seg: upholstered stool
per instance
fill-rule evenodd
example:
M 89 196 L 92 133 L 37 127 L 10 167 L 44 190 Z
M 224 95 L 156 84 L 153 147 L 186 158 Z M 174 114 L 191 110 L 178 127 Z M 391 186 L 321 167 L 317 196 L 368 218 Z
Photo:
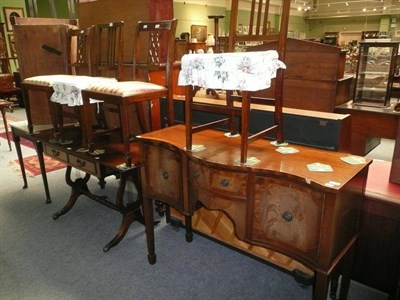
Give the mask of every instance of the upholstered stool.
M 159 129 L 159 124 L 152 124 L 150 129 L 147 125 L 149 117 L 147 114 L 148 110 L 140 105 L 140 103 L 151 102 L 153 107 L 153 105 L 158 107 L 160 98 L 168 96 L 169 89 L 163 86 L 147 82 L 137 81 L 121 81 L 123 82 L 90 84 L 87 88 L 82 90 L 83 108 L 84 116 L 82 116 L 82 130 L 84 143 L 89 150 L 93 152 L 94 142 L 95 138 L 102 135 L 106 135 L 113 131 L 119 130 L 121 133 L 125 156 L 125 163 L 127 167 L 131 166 L 132 159 L 130 151 L 130 143 L 132 137 L 129 130 L 129 106 L 136 105 L 139 123 L 142 132 L 147 132 L 151 130 Z M 115 111 L 119 114 L 120 127 L 107 130 L 93 132 L 90 117 L 90 99 L 94 99 L 102 101 L 106 104 L 112 105 L 116 107 Z M 150 120 L 159 119 L 159 115 L 153 115 Z M 154 112 L 150 108 L 150 113 Z
M 160 98 L 166 98 L 168 105 L 168 124 L 173 124 L 173 103 L 172 74 L 174 57 L 174 48 L 177 19 L 161 21 L 138 21 L 133 39 L 134 51 L 133 64 L 133 81 L 123 81 L 107 84 L 92 84 L 82 91 L 84 111 L 85 115 L 82 120 L 83 132 L 83 142 L 90 151 L 95 147 L 94 142 L 97 136 L 104 136 L 116 131 L 120 134 L 123 146 L 123 151 L 125 155 L 125 167 L 130 168 L 132 164 L 132 155 L 130 151 L 131 142 L 135 137 L 135 133 L 129 131 L 129 109 L 134 105 L 136 109 L 138 121 L 141 132 L 146 132 L 160 128 Z M 106 127 L 104 130 L 93 132 L 89 112 L 90 98 L 104 101 L 100 106 L 105 108 L 109 111 L 118 115 L 119 119 L 119 124 L 113 128 Z M 163 84 L 150 83 L 151 75 L 154 71 L 164 72 L 165 79 Z
M 22 85 L 24 92 L 29 133 L 32 129 L 32 121 L 30 113 L 30 105 L 29 101 L 28 90 L 41 90 L 46 93 L 49 105 L 52 123 L 54 131 L 54 139 L 51 141 L 55 143 L 67 144 L 72 141 L 64 140 L 63 133 L 63 116 L 59 106 L 59 105 L 78 106 L 82 105 L 81 89 L 85 88 L 92 83 L 111 82 L 115 83 L 117 79 L 104 77 L 97 77 L 73 75 L 43 75 L 27 78 L 23 81 Z M 76 118 L 80 121 L 80 114 L 79 110 L 76 114 Z M 92 99 L 91 103 L 97 102 Z

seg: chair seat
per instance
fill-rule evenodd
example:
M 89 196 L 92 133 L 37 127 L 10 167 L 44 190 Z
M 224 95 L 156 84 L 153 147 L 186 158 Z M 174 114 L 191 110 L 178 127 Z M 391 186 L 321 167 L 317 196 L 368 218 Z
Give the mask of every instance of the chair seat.
M 58 74 L 54 75 L 42 75 L 25 78 L 22 83 L 25 84 L 29 84 L 42 86 L 47 87 L 51 87 L 55 81 L 58 81 L 71 80 L 71 77 L 77 77 L 74 75 L 61 74 Z
M 106 94 L 123 97 L 129 97 L 141 94 L 154 92 L 167 91 L 167 88 L 163 86 L 151 83 L 138 81 L 121 81 L 114 83 L 96 83 L 89 85 L 86 89 L 87 91 Z

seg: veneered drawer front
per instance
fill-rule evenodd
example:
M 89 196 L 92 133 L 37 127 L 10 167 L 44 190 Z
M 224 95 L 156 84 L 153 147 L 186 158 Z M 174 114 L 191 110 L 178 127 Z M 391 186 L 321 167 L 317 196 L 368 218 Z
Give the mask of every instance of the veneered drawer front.
M 100 174 L 98 174 L 98 169 L 96 163 L 83 159 L 73 155 L 69 155 L 69 161 L 70 165 L 80 170 L 85 172 L 96 176 L 100 176 Z
M 254 188 L 255 189 L 253 225 L 252 239 L 261 242 L 276 244 L 283 248 L 296 252 L 300 251 L 309 259 L 316 259 L 320 237 L 322 212 L 324 205 L 324 194 L 314 190 L 305 186 L 278 179 L 256 176 Z
M 68 158 L 67 153 L 66 153 L 55 148 L 47 144 L 45 144 L 45 148 L 44 150 L 46 155 L 47 155 L 58 160 L 68 163 Z
M 189 179 L 193 185 L 211 192 L 215 193 L 222 194 L 229 197 L 241 198 L 245 199 L 246 195 L 247 173 L 233 171 L 229 170 L 219 169 L 219 168 L 201 164 L 194 161 L 189 161 Z

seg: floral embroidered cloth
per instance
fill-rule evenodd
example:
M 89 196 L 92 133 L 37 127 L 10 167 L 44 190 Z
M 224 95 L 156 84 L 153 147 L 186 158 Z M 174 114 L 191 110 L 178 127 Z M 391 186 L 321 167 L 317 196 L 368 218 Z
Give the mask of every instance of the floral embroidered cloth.
M 276 77 L 276 73 L 279 68 L 286 69 L 285 64 L 279 60 L 277 51 L 273 50 L 268 51 L 244 52 L 223 53 L 191 54 L 184 55 L 181 60 L 181 70 L 178 81 L 178 85 L 182 86 L 191 85 L 205 88 L 229 90 L 254 91 L 270 88 L 271 80 Z
M 51 101 L 62 104 L 66 104 L 69 106 L 78 106 L 83 105 L 81 90 L 88 88 L 91 84 L 95 84 L 117 82 L 115 78 L 100 77 L 82 76 L 75 76 L 69 75 L 61 78 L 57 79 L 52 82 L 52 86 L 54 91 L 51 97 Z M 91 99 L 91 103 L 100 102 L 97 100 Z

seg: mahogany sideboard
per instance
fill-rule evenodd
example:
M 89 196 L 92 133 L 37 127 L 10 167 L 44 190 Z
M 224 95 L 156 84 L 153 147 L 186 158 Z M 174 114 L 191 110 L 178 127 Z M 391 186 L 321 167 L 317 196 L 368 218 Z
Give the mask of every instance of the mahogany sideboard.
M 366 158 L 365 163 L 352 165 L 340 160 L 347 154 L 300 146 L 294 146 L 300 152 L 292 154 L 281 154 L 268 140 L 258 140 L 248 146 L 249 164 L 240 165 L 240 138 L 227 138 L 222 131 L 206 130 L 193 135 L 193 143 L 199 151 L 185 151 L 185 125 L 176 125 L 142 135 L 138 140 L 142 158 L 141 176 L 149 262 L 153 265 L 156 261 L 154 241 L 153 214 L 153 199 L 161 201 L 185 215 L 186 235 L 187 242 L 192 240 L 191 217 L 196 208 L 202 205 L 209 209 L 222 211 L 227 214 L 234 224 L 235 234 L 239 239 L 251 244 L 271 248 L 299 261 L 315 272 L 314 299 L 326 299 L 330 279 L 336 277 L 339 273 L 343 275 L 340 294 L 342 300 L 346 298 L 350 281 L 351 262 L 358 233 L 358 222 L 370 159 Z M 308 170 L 307 165 L 315 162 L 332 165 L 333 172 L 312 172 Z

